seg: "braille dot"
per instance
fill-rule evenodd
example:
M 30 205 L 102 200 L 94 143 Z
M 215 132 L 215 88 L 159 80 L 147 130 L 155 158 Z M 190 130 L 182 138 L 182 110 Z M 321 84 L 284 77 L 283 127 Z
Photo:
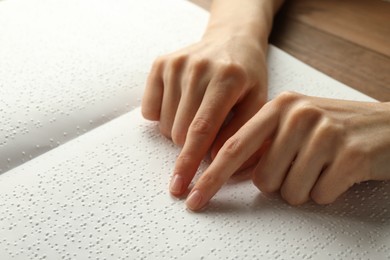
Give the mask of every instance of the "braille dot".
M 389 242 L 390 213 L 389 208 L 390 184 L 381 182 L 355 186 L 333 205 L 324 207 L 309 203 L 298 208 L 288 206 L 278 197 L 265 197 L 246 179 L 224 185 L 203 212 L 197 214 L 184 210 L 183 199 L 173 200 L 167 192 L 169 177 L 180 149 L 159 133 L 157 124 L 142 120 L 138 107 L 152 60 L 158 55 L 177 49 L 198 40 L 207 22 L 207 14 L 183 1 L 118 1 L 114 4 L 101 0 L 95 0 L 93 5 L 69 0 L 63 1 L 25 1 L 21 4 L 9 0 L 0 10 L 0 25 L 2 41 L 0 41 L 0 93 L 4 102 L 0 104 L 0 150 L 1 170 L 10 172 L 0 175 L 0 253 L 6 259 L 274 259 L 316 259 L 325 256 L 336 259 L 352 258 L 356 259 L 385 258 L 390 255 Z M 269 63 L 270 98 L 276 96 L 283 88 L 294 89 L 309 94 L 316 88 L 320 97 L 331 94 L 340 98 L 351 97 L 351 92 L 327 78 L 318 82 L 318 72 L 308 69 L 302 63 L 289 63 L 289 57 L 282 59 L 277 50 L 270 46 Z M 19 167 L 21 154 L 33 160 Z M 208 167 L 209 161 L 201 164 L 196 179 Z M 134 111 L 106 124 L 110 120 L 133 109 Z M 9 149 L 19 142 L 23 144 L 14 152 Z M 103 125 L 94 131 L 88 132 L 98 125 Z

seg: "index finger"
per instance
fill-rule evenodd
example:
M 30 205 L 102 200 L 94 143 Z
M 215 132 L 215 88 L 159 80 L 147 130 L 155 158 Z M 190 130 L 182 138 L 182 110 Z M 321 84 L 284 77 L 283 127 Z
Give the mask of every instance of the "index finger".
M 259 148 L 276 130 L 278 126 L 278 112 L 266 105 L 250 120 L 235 134 L 229 139 L 224 144 L 214 160 L 208 168 L 199 179 L 195 185 L 187 199 L 186 204 L 189 209 L 193 210 L 197 210 L 203 207 L 216 193 L 222 186 L 249 157 L 256 152 Z
M 184 193 L 194 176 L 202 160 L 211 146 L 218 132 L 230 110 L 237 101 L 240 95 L 239 88 L 232 86 L 222 86 L 223 82 L 214 79 L 210 82 L 200 106 L 188 130 L 184 145 L 176 161 L 173 178 L 170 187 L 170 192 L 174 195 L 180 195 Z

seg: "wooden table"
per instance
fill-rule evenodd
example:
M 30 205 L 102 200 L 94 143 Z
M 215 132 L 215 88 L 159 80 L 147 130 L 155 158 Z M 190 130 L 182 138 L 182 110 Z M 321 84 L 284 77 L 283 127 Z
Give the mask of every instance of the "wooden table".
M 275 18 L 274 28 L 270 38 L 271 43 L 297 58 L 328 75 L 380 101 L 390 101 L 390 2 L 381 0 L 288 0 Z M 211 4 L 211 0 L 189 0 L 208 10 Z

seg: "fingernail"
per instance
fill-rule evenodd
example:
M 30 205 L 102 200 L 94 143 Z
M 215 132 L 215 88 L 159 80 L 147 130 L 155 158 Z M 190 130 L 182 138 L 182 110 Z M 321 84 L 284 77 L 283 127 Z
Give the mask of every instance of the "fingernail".
M 182 177 L 176 174 L 173 178 L 170 185 L 170 192 L 174 194 L 176 194 L 180 193 L 183 187 L 184 182 Z
M 199 190 L 194 190 L 189 196 L 186 201 L 186 206 L 191 210 L 195 210 L 199 209 L 202 200 L 202 196 Z

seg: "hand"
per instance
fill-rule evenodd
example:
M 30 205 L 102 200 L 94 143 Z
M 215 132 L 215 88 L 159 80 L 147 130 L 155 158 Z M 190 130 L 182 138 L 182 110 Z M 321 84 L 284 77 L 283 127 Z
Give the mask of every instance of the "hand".
M 259 110 L 266 100 L 267 94 L 267 79 L 265 51 L 258 42 L 249 37 L 239 36 L 223 33 L 210 33 L 205 36 L 201 42 L 169 55 L 158 58 L 154 64 L 148 79 L 142 105 L 142 112 L 145 118 L 152 120 L 159 120 L 159 126 L 162 133 L 173 140 L 177 145 L 184 145 L 176 162 L 173 179 L 170 188 L 171 194 L 180 195 L 184 193 L 196 172 L 201 161 L 213 145 L 212 154 L 216 154 L 222 144 Z M 226 122 L 229 112 L 232 116 L 230 120 Z
M 263 106 L 261 110 L 224 144 L 214 160 L 195 185 L 187 200 L 187 207 L 193 210 L 198 210 L 206 204 L 244 161 L 248 158 L 267 140 L 271 140 L 271 144 L 263 155 L 253 171 L 253 182 L 262 191 L 266 193 L 280 191 L 282 197 L 289 203 L 293 205 L 302 204 L 310 198 L 320 204 L 327 204 L 332 202 L 350 187 L 356 183 L 369 180 L 390 180 L 390 103 L 358 102 L 311 97 L 293 93 L 285 93 Z

